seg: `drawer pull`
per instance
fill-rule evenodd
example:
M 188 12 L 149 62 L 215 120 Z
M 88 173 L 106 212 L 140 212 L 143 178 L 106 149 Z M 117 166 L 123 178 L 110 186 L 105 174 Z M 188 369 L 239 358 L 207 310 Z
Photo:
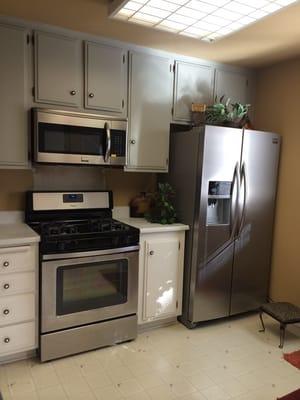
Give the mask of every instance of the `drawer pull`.
M 151 256 L 154 255 L 154 251 L 152 249 L 149 253 Z
M 8 315 L 10 313 L 9 309 L 4 309 L 3 312 L 4 315 Z
M 3 263 L 3 267 L 8 267 L 9 266 L 9 262 L 8 261 L 4 261 Z
M 6 344 L 10 342 L 10 338 L 9 337 L 5 337 L 4 339 L 4 343 L 6 343 Z
M 4 289 L 6 290 L 10 288 L 10 285 L 7 283 L 6 282 L 3 286 Z

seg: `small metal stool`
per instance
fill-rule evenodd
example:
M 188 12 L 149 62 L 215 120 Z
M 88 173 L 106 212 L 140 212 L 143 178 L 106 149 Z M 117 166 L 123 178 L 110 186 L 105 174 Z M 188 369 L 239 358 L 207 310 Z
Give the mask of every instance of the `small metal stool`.
M 290 303 L 286 302 L 276 302 L 272 303 L 267 303 L 261 306 L 259 312 L 260 310 L 260 319 L 262 324 L 262 328 L 259 332 L 265 332 L 265 327 L 262 315 L 265 313 L 272 317 L 280 323 L 280 343 L 279 348 L 283 348 L 285 336 L 286 325 L 290 324 L 299 323 L 300 321 L 300 308 Z

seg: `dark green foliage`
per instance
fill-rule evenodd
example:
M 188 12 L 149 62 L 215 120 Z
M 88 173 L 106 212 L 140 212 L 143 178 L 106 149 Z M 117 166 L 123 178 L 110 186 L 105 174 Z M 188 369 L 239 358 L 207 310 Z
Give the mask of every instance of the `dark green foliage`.
M 144 216 L 150 222 L 155 223 L 166 224 L 170 224 L 175 223 L 177 219 L 175 209 L 173 205 L 172 199 L 174 198 L 175 194 L 174 190 L 169 183 L 158 183 L 158 190 L 153 196 L 153 201 L 152 206 L 149 213 Z
M 230 103 L 230 97 L 225 102 L 225 97 L 226 96 L 222 95 L 219 100 L 215 99 L 215 104 L 207 107 L 205 115 L 205 121 L 207 124 L 216 125 L 227 126 L 242 127 L 244 122 L 247 117 L 250 104 L 243 105 L 239 103 Z

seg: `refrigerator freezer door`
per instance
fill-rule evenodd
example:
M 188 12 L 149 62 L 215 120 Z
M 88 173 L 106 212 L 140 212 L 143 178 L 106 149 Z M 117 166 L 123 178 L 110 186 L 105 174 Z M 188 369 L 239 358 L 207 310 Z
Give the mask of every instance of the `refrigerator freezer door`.
M 195 226 L 199 228 L 193 237 L 193 249 L 190 282 L 188 318 L 190 322 L 198 322 L 228 316 L 230 307 L 230 292 L 233 256 L 233 248 L 236 214 L 235 205 L 237 201 L 238 174 L 240 162 L 242 143 L 242 130 L 229 128 L 206 126 L 203 148 L 203 162 L 201 182 L 199 186 L 199 191 L 196 195 Z
M 239 231 L 239 236 L 236 241 L 233 271 L 231 307 L 231 314 L 235 314 L 256 309 L 267 299 L 269 284 L 273 224 L 277 179 L 280 144 L 280 137 L 276 134 L 245 130 L 244 135 L 241 168 L 241 193 Z

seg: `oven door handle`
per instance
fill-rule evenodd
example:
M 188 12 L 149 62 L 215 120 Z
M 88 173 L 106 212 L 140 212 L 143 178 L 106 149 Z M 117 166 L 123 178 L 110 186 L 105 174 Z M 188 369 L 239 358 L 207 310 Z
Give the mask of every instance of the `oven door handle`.
M 42 261 L 49 260 L 67 259 L 74 258 L 86 257 L 97 256 L 105 255 L 118 254 L 122 254 L 139 250 L 139 245 L 133 245 L 135 246 L 131 246 L 120 248 L 110 249 L 104 250 L 90 251 L 80 252 L 64 253 L 50 254 L 46 254 L 42 255 Z
M 110 125 L 107 121 L 105 124 L 106 136 L 106 151 L 105 153 L 104 160 L 107 164 L 109 162 L 111 154 L 111 134 Z

